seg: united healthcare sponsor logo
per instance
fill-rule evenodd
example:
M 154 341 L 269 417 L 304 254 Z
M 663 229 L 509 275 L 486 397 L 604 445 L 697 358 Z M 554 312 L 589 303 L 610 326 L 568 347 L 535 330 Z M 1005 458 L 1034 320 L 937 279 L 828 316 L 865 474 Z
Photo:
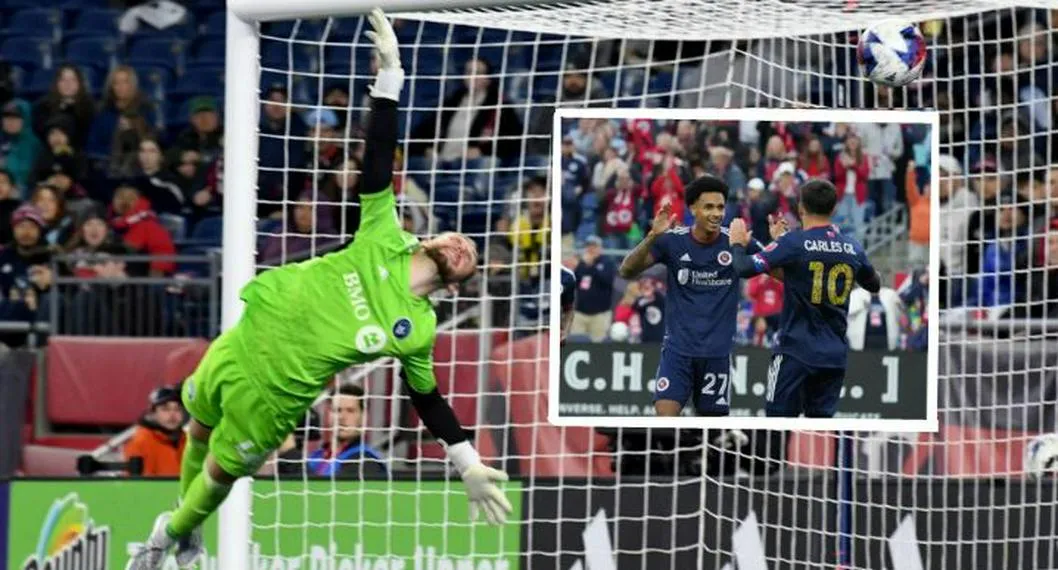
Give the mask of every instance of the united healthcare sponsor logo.
M 23 563 L 21 570 L 104 570 L 108 569 L 110 537 L 110 528 L 105 525 L 96 525 L 90 518 L 87 506 L 79 499 L 77 493 L 71 493 L 60 499 L 55 501 L 49 510 L 42 525 L 36 549 Z

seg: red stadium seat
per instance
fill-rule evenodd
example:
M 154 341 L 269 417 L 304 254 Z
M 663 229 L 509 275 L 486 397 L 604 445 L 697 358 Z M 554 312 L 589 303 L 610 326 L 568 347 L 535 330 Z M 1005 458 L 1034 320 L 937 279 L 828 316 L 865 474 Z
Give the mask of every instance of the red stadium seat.
M 124 427 L 136 421 L 145 410 L 150 391 L 168 381 L 170 373 L 175 374 L 187 369 L 196 350 L 201 350 L 201 340 L 188 338 L 132 338 L 110 337 L 101 338 L 57 336 L 50 339 L 46 357 L 46 382 L 45 391 L 47 420 L 56 424 L 111 427 Z

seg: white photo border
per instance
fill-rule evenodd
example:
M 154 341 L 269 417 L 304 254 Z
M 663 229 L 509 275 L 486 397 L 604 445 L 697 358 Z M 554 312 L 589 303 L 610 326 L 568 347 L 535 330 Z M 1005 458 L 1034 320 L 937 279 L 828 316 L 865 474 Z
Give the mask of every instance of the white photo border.
M 558 277 L 562 261 L 561 207 L 559 188 L 563 177 L 560 155 L 563 121 L 571 119 L 641 119 L 656 120 L 814 122 L 927 124 L 931 126 L 930 221 L 928 326 L 936 327 L 939 320 L 939 192 L 939 112 L 927 110 L 876 110 L 724 108 L 669 109 L 623 108 L 557 108 L 553 118 L 551 180 L 551 294 L 548 350 L 548 420 L 552 425 L 567 427 L 741 429 L 934 433 L 939 431 L 938 402 L 939 334 L 929 334 L 927 344 L 926 419 L 797 418 L 739 417 L 575 416 L 559 415 L 560 369 L 560 311 L 561 281 Z

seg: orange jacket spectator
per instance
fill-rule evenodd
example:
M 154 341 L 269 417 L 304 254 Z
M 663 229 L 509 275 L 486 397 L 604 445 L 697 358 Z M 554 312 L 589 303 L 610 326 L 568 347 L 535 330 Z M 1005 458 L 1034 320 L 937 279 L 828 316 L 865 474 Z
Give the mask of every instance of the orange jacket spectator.
M 186 436 L 182 428 L 185 418 L 185 413 L 180 400 L 180 389 L 173 387 L 165 387 L 154 391 L 151 396 L 151 409 L 141 419 L 132 437 L 126 445 L 124 451 L 125 458 L 140 457 L 143 462 L 142 476 L 179 476 L 180 472 L 182 454 L 186 444 Z
M 910 220 L 909 239 L 913 244 L 928 245 L 930 238 L 930 189 L 928 185 L 921 193 L 917 184 L 915 163 L 908 163 L 905 176 L 906 194 Z

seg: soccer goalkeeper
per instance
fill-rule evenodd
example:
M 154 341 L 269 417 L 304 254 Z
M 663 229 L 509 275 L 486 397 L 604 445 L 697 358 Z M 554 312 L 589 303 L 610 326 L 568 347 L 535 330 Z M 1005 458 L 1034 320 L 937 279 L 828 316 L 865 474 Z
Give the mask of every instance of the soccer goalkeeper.
M 448 404 L 438 392 L 433 371 L 432 352 L 436 334 L 436 316 L 427 295 L 439 289 L 455 285 L 474 275 L 478 261 L 475 243 L 461 234 L 447 233 L 421 243 L 400 228 L 392 186 L 392 167 L 398 128 L 397 107 L 404 80 L 396 37 L 384 14 L 377 9 L 368 16 L 374 31 L 366 33 L 379 51 L 381 66 L 371 90 L 371 117 L 367 131 L 360 200 L 361 225 L 348 248 L 317 258 L 263 272 L 240 292 L 246 308 L 240 321 L 213 341 L 200 364 L 183 388 L 183 401 L 191 416 L 189 444 L 182 459 L 179 508 L 174 512 L 160 514 L 143 548 L 130 561 L 126 570 L 157 570 L 174 547 L 177 565 L 191 566 L 202 553 L 201 523 L 219 507 L 238 478 L 253 475 L 294 428 L 335 373 L 349 366 L 387 356 L 400 359 L 412 402 L 428 430 L 442 442 L 465 484 L 473 520 L 482 511 L 490 524 L 503 524 L 513 507 L 496 484 L 507 480 L 507 474 L 483 465 Z

